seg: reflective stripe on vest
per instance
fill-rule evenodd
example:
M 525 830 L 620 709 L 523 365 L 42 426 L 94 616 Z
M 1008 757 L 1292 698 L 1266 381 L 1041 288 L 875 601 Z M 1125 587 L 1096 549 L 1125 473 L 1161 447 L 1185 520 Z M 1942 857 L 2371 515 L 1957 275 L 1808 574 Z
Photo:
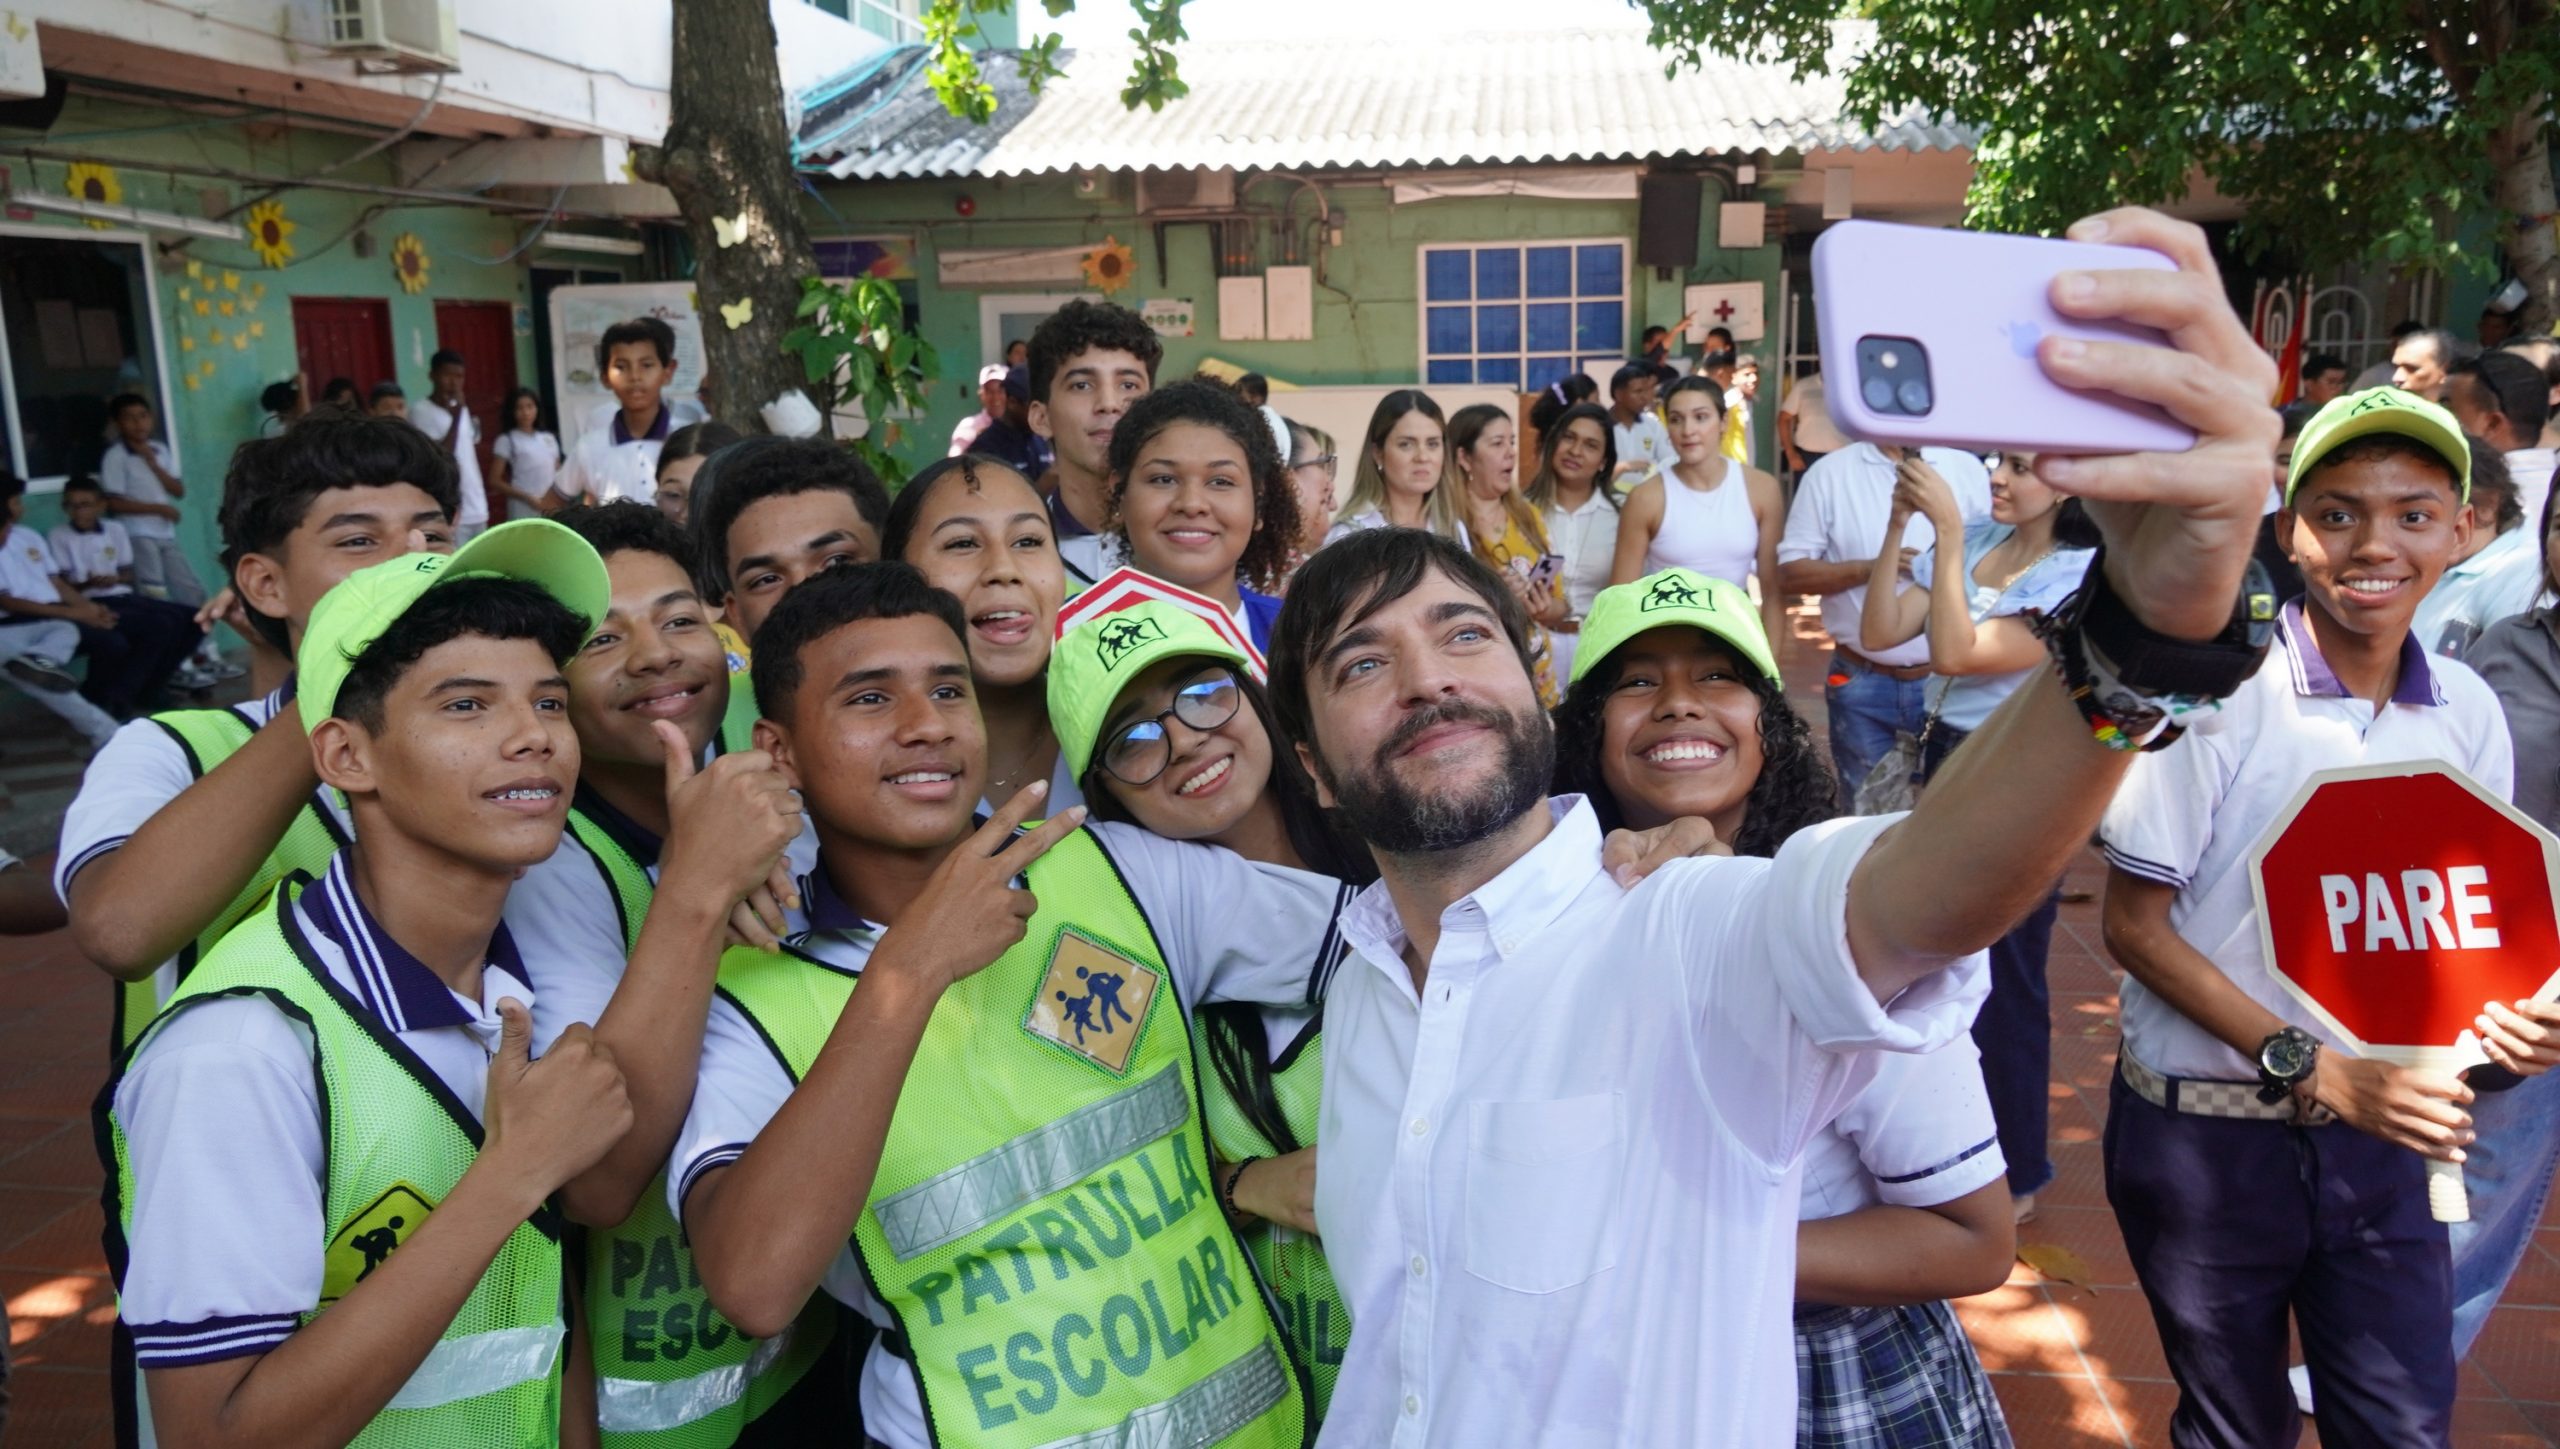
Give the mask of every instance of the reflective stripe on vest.
M 872 1204 L 855 1224 L 854 1245 L 873 1293 L 897 1321 L 936 1443 L 998 1449 L 1069 1445 L 1227 1444 L 1296 1447 L 1305 1437 L 1302 1393 L 1257 1277 L 1211 1191 L 1188 1032 L 1155 936 L 1097 838 L 1081 829 L 1064 837 L 1026 872 L 1040 906 L 1020 943 L 944 992 L 928 1021 L 884 1143 Z M 807 1074 L 856 987 L 856 975 L 796 954 L 737 949 L 723 957 L 719 988 L 753 1023 L 796 1082 Z
M 1318 1238 L 1283 1225 L 1256 1219 L 1238 1232 L 1276 1302 L 1288 1347 L 1308 1378 L 1312 1423 L 1322 1423 L 1347 1350 L 1351 1319 Z M 1282 1052 L 1272 1071 L 1272 1088 L 1282 1119 L 1301 1144 L 1314 1144 L 1318 1130 L 1323 1051 L 1320 1022 L 1313 1024 Z M 1253 1126 L 1214 1068 L 1203 1065 L 1204 1115 L 1217 1158 L 1232 1162 L 1277 1155 L 1277 1145 Z M 1209 1052 L 1204 1045 L 1199 1052 L 1205 1063 Z
M 292 905 L 307 881 L 297 874 L 275 891 L 269 904 L 226 936 L 205 958 L 117 1067 L 118 1083 L 171 1020 L 211 999 L 252 996 L 264 999 L 309 1031 L 322 1098 L 325 1169 L 320 1304 L 302 1315 L 305 1325 L 320 1316 L 417 1231 L 477 1157 L 482 1131 L 429 1068 L 330 978 L 301 929 Z M 420 1449 L 459 1444 L 538 1449 L 558 1442 L 563 1251 L 557 1214 L 546 1208 L 513 1229 L 421 1365 L 352 1443 L 362 1449 Z M 99 1099 L 110 1170 L 109 1258 L 120 1284 L 127 1265 L 133 1182 L 128 1144 L 113 1110 L 115 1081 Z
M 622 1224 L 587 1232 L 584 1295 L 596 1372 L 600 1428 L 607 1449 L 723 1449 L 803 1378 L 824 1352 L 834 1331 L 834 1313 L 822 1295 L 816 1295 L 786 1332 L 761 1342 L 745 1336 L 715 1313 L 680 1228 L 668 1206 L 663 1171 L 654 1177 Z M 645 867 L 581 810 L 571 809 L 568 832 L 590 854 L 615 901 L 627 954 L 635 949 L 655 887 Z
M 121 1052 L 139 1036 L 199 959 L 231 928 L 254 911 L 278 881 L 298 871 L 316 878 L 345 839 L 334 819 L 314 799 L 297 812 L 275 847 L 213 921 L 171 961 L 141 980 L 117 983 L 110 1051 Z M 163 711 L 149 718 L 178 744 L 195 779 L 202 779 L 249 741 L 256 732 L 250 722 L 230 708 Z

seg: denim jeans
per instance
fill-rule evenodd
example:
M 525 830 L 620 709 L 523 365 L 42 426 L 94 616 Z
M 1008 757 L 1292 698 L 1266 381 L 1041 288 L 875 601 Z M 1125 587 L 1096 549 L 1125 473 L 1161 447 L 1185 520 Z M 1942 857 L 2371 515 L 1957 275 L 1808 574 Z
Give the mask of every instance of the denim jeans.
M 1918 733 L 1926 718 L 1927 678 L 1903 681 L 1875 671 L 1862 660 L 1844 650 L 1835 650 L 1826 676 L 1825 691 L 1832 756 L 1842 811 L 1852 810 L 1857 789 L 1875 765 L 1893 747 L 1898 733 Z
M 2477 1139 L 2465 1149 L 2464 1178 L 2469 1197 L 2470 1221 L 2449 1225 L 2453 1261 L 2454 1349 L 2457 1358 L 2467 1353 L 2530 1245 L 2551 1190 L 2555 1161 L 2560 1159 L 2560 1072 L 2527 1079 L 2509 1090 L 2479 1093 L 2471 1107 Z

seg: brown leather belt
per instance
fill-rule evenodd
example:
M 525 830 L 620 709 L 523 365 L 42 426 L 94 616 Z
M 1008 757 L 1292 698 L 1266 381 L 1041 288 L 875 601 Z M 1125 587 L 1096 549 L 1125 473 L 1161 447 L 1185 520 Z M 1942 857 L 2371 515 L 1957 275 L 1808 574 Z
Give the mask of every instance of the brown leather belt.
M 1933 669 L 1927 664 L 1904 666 L 1889 666 L 1871 659 L 1846 646 L 1835 644 L 1835 652 L 1847 657 L 1860 671 L 1878 674 L 1902 683 L 1929 678 Z

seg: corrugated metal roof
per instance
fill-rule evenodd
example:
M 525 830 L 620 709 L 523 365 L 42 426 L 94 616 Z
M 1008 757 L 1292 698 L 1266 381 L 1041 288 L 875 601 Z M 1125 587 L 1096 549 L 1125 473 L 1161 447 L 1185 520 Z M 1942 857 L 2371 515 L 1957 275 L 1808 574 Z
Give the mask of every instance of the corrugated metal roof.
M 1970 130 L 1913 118 L 1869 132 L 1845 120 L 1839 75 L 1797 80 L 1783 65 L 1712 57 L 1672 77 L 1641 26 L 1427 37 L 1183 43 L 1176 52 L 1191 93 L 1156 112 L 1127 110 L 1119 98 L 1133 59 L 1127 48 L 1070 53 L 1064 74 L 1035 99 L 1023 84 L 1013 51 L 982 52 L 981 67 L 998 95 L 997 116 L 983 127 L 950 115 L 903 62 L 838 96 L 813 91 L 800 131 L 801 164 L 845 178 L 985 177 L 1092 169 L 1314 169 L 1580 161 L 1821 149 L 1958 150 L 1974 143 Z

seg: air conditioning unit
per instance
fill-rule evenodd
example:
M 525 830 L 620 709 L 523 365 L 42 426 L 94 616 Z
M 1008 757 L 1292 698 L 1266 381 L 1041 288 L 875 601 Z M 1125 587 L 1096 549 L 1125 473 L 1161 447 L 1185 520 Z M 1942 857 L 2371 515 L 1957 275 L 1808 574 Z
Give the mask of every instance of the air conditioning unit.
M 1189 169 L 1173 171 L 1143 171 L 1138 174 L 1136 188 L 1137 208 L 1142 215 L 1230 211 L 1236 206 L 1237 178 L 1233 169 Z
M 360 69 L 375 73 L 426 73 L 459 71 L 459 31 L 455 0 L 324 0 L 323 45 L 330 51 L 356 59 Z

